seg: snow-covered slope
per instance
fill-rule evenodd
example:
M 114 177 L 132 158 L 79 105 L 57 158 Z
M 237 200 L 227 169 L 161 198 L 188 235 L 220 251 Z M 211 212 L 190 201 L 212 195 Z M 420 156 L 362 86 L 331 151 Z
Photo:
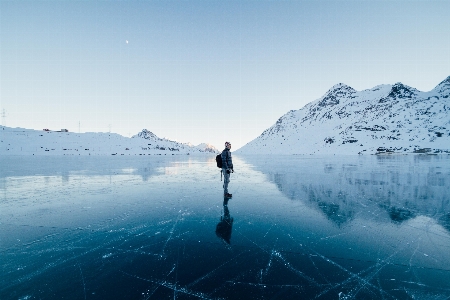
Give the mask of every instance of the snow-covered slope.
M 184 150 L 192 152 L 219 153 L 218 149 L 212 145 L 205 143 L 200 144 L 196 146 L 189 143 L 180 143 L 166 139 L 162 139 L 158 137 L 154 134 L 146 129 L 141 131 L 141 132 L 131 138 L 142 138 L 154 142 L 147 145 L 155 145 L 155 149 L 161 149 L 161 147 L 166 148 L 173 149 L 170 151 L 179 151 Z
M 0 126 L 0 155 L 50 155 L 54 154 L 59 155 L 166 155 L 189 154 L 214 153 L 219 152 L 212 146 L 206 146 L 206 144 L 195 146 L 159 138 L 151 132 L 145 129 L 141 132 L 131 138 L 124 137 L 114 133 L 78 133 L 54 131 L 42 131 L 19 128 L 12 128 Z
M 450 152 L 450 75 L 432 90 L 428 92 L 421 92 L 414 88 L 398 83 L 391 85 L 379 85 L 369 90 L 357 91 L 350 87 L 341 83 L 334 86 L 321 98 L 308 104 L 299 110 L 293 110 L 285 114 L 271 127 L 266 130 L 257 138 L 235 152 L 241 154 L 250 154 L 255 153 L 268 154 L 366 154 L 399 152 L 404 153 L 431 152 L 435 153 Z
M 206 143 L 203 143 L 196 146 L 196 148 L 198 148 L 206 152 L 215 153 L 219 153 L 219 150 L 217 148 L 210 144 Z

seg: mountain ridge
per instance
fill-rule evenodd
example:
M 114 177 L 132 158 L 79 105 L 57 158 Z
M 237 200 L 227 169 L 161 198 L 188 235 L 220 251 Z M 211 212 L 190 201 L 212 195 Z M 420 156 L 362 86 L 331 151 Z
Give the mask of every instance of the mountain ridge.
M 149 130 L 145 129 L 130 138 L 114 133 L 95 133 L 91 132 L 83 133 L 77 133 L 65 131 L 38 130 L 0 126 L 0 154 L 5 155 L 97 155 L 167 155 L 190 154 L 205 154 L 218 153 L 218 150 L 211 145 L 205 143 L 196 146 L 169 140 L 164 138 L 160 138 Z
M 334 85 L 320 98 L 307 104 L 299 110 L 291 110 L 279 118 L 274 125 L 263 131 L 261 135 L 235 152 L 239 154 L 259 153 L 264 154 L 351 154 L 414 153 L 428 152 L 439 153 L 450 153 L 450 104 L 448 100 L 450 93 L 450 75 L 429 92 L 423 92 L 399 82 L 392 85 L 386 84 L 379 85 L 371 89 L 357 91 L 348 85 L 341 83 Z

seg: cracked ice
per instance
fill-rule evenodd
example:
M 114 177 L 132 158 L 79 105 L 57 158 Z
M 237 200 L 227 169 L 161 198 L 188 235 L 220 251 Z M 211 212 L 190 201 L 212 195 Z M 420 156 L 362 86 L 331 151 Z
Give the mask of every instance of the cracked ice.
M 294 156 L 256 157 L 236 157 L 235 170 L 229 186 L 234 198 L 228 200 L 222 199 L 222 183 L 213 157 L 127 158 L 116 157 L 92 158 L 51 158 L 1 157 L 0 184 L 0 246 L 2 267 L 0 290 L 0 299 L 169 299 L 449 299 L 450 290 L 450 158 L 446 156 L 418 156 L 386 157 L 298 157 Z

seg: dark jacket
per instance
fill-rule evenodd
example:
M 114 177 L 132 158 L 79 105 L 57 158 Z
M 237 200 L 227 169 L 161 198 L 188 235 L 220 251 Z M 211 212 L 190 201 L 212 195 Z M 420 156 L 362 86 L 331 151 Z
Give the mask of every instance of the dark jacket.
M 233 166 L 231 153 L 229 149 L 227 148 L 226 148 L 222 151 L 221 155 L 222 161 L 222 169 L 227 169 L 225 170 L 232 169 L 233 169 Z

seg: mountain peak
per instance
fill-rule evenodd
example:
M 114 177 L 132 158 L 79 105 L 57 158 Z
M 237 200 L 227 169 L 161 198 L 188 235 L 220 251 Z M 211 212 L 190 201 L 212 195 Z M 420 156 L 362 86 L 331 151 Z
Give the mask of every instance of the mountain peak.
M 447 78 L 442 81 L 439 85 L 446 84 L 450 84 L 450 76 L 447 77 Z
M 212 145 L 208 143 L 202 143 L 196 146 L 196 147 L 204 151 L 204 152 L 219 153 L 219 150 L 215 147 Z
M 435 91 L 442 94 L 442 93 L 449 94 L 450 92 L 450 76 L 449 76 L 445 79 L 434 88 Z
M 344 96 L 348 94 L 351 94 L 357 92 L 353 88 L 343 83 L 338 83 L 332 87 L 327 91 L 326 95 L 332 94 L 336 94 L 340 96 Z
M 343 83 L 338 83 L 328 90 L 327 92 L 319 102 L 318 105 L 322 107 L 328 106 L 332 106 L 338 104 L 339 104 L 339 99 L 345 97 L 346 97 L 356 92 L 353 88 Z
M 169 140 L 165 138 L 160 138 L 150 131 L 146 129 L 144 129 L 132 138 L 141 138 L 149 140 L 159 144 L 155 146 L 159 149 L 173 149 L 170 151 L 175 151 L 176 149 L 185 148 L 187 147 L 188 149 L 203 152 L 217 153 L 219 151 L 215 147 L 209 144 L 205 143 L 195 146 L 191 142 L 185 143 L 181 143 L 174 141 Z
M 155 134 L 150 131 L 146 129 L 143 129 L 142 131 L 137 134 L 137 138 L 138 137 L 146 139 L 159 139 Z M 134 137 L 136 137 L 135 135 Z
M 417 95 L 418 90 L 414 88 L 407 86 L 400 82 L 397 82 L 392 86 L 390 91 L 388 95 L 385 97 L 379 100 L 379 103 L 387 102 L 387 101 L 400 98 L 410 98 L 413 96 Z

